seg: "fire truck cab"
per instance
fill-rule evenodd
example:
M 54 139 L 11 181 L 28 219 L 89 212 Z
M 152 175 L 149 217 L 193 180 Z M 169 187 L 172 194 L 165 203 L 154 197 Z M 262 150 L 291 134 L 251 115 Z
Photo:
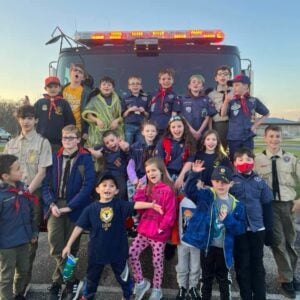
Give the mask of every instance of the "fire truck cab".
M 233 75 L 242 72 L 240 54 L 237 46 L 224 45 L 220 44 L 224 39 L 224 33 L 220 30 L 155 31 L 124 31 L 102 32 L 76 32 L 74 39 L 67 36 L 57 27 L 62 34 L 51 39 L 57 41 L 61 36 L 61 46 L 59 56 L 56 67 L 51 63 L 52 73 L 60 78 L 63 84 L 69 83 L 69 69 L 71 63 L 80 63 L 84 64 L 89 74 L 94 80 L 94 86 L 98 86 L 98 80 L 106 74 L 115 80 L 117 93 L 122 96 L 127 90 L 127 78 L 132 75 L 137 75 L 142 78 L 144 92 L 154 91 L 158 86 L 157 74 L 161 68 L 172 68 L 175 72 L 175 78 L 174 89 L 178 95 L 187 93 L 187 85 L 189 77 L 194 74 L 202 74 L 206 80 L 205 88 L 215 87 L 214 74 L 216 67 L 223 65 L 230 66 Z M 63 38 L 68 41 L 69 47 L 65 48 L 62 47 Z M 72 47 L 70 40 L 76 44 Z

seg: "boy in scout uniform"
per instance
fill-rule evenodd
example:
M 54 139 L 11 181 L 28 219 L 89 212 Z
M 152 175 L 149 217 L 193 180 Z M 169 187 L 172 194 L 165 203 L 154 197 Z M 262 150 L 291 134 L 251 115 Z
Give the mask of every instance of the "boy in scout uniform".
M 60 94 L 61 90 L 61 86 L 59 78 L 54 76 L 50 76 L 45 79 L 45 89 L 47 93 L 43 95 L 43 98 L 39 99 L 34 105 L 34 106 L 38 120 L 36 127 L 37 132 L 49 140 L 52 148 L 52 152 L 55 153 L 61 146 L 62 130 L 66 125 L 75 124 L 75 120 L 70 106 L 68 101 L 64 100 Z
M 51 147 L 49 141 L 36 132 L 35 127 L 37 120 L 34 107 L 29 105 L 23 105 L 17 111 L 17 119 L 21 129 L 21 133 L 16 137 L 8 142 L 5 147 L 3 153 L 17 156 L 19 161 L 22 173 L 22 180 L 27 187 L 28 191 L 36 196 L 40 199 L 41 192 L 40 191 L 41 183 L 45 176 L 46 168 L 52 164 L 52 158 Z M 38 245 L 38 243 L 30 243 L 30 269 L 26 281 L 27 287 L 31 279 L 32 268 Z M 38 205 L 34 205 L 34 220 L 37 227 L 40 225 L 42 218 L 42 211 L 40 203 Z
M 263 152 L 256 155 L 255 162 L 257 173 L 263 177 L 272 189 L 273 193 L 274 237 L 273 242 L 271 246 L 278 270 L 279 280 L 281 287 L 281 292 L 289 298 L 294 299 L 296 296 L 296 291 L 300 291 L 300 282 L 296 280 L 295 276 L 297 261 L 297 253 L 294 246 L 296 237 L 296 233 L 294 223 L 294 212 L 299 205 L 300 199 L 296 197 L 296 180 L 300 178 L 300 161 L 293 154 L 286 152 L 281 148 L 282 132 L 280 126 L 270 125 L 265 130 L 265 138 L 266 148 Z

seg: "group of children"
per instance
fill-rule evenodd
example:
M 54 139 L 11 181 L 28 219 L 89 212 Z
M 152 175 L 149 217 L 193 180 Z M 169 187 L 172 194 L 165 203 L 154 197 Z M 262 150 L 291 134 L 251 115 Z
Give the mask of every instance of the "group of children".
M 70 69 L 71 84 L 63 88 L 63 98 L 60 94 L 60 83 L 57 77 L 48 77 L 45 82 L 46 95 L 33 106 L 28 105 L 18 108 L 17 118 L 21 128 L 21 134 L 9 142 L 0 158 L 0 177 L 1 181 L 0 200 L 0 299 L 24 299 L 31 275 L 31 270 L 37 247 L 38 228 L 43 214 L 47 222 L 50 253 L 57 261 L 49 293 L 49 300 L 59 299 L 64 282 L 63 299 L 77 299 L 81 283 L 74 275 L 65 282 L 62 275 L 66 255 L 76 255 L 80 245 L 80 236 L 83 230 L 89 230 L 88 263 L 81 299 L 93 299 L 105 264 L 110 264 L 123 291 L 123 298 L 129 300 L 134 289 L 128 268 L 132 269 L 135 286 L 135 300 L 141 300 L 152 284 L 143 277 L 139 256 L 146 247 L 151 247 L 154 272 L 150 300 L 162 299 L 161 288 L 165 250 L 171 237 L 178 228 L 177 248 L 178 252 L 177 277 L 179 288 L 177 300 L 211 299 L 213 279 L 217 279 L 220 290 L 220 299 L 230 299 L 230 269 L 234 263 L 241 299 L 266 299 L 265 274 L 263 263 L 263 245 L 271 245 L 277 265 L 282 291 L 292 299 L 300 286 L 295 276 L 297 256 L 294 246 L 295 234 L 291 210 L 299 210 L 299 202 L 292 203 L 296 199 L 294 175 L 300 176 L 300 163 L 293 155 L 280 148 L 281 130 L 275 126 L 268 126 L 265 133 L 267 149 L 255 158 L 252 149 L 256 128 L 268 114 L 267 108 L 257 99 L 249 95 L 250 79 L 240 74 L 230 81 L 231 71 L 226 65 L 218 68 L 215 75 L 218 86 L 207 97 L 203 92 L 204 78 L 200 75 L 191 75 L 188 96 L 179 98 L 172 89 L 175 74 L 167 68 L 159 73 L 160 89 L 150 97 L 141 91 L 141 78 L 133 76 L 128 79 L 128 87 L 131 94 L 120 101 L 114 90 L 114 81 L 108 77 L 101 78 L 99 88 L 87 96 L 89 89 L 81 84 L 86 74 L 82 65 L 72 65 Z M 126 219 L 135 214 L 137 235 L 129 248 L 125 226 Z M 200 297 L 197 287 L 201 271 L 202 284 Z M 229 144 L 230 160 L 225 151 L 225 139 Z M 253 120 L 255 112 L 262 114 L 262 118 Z

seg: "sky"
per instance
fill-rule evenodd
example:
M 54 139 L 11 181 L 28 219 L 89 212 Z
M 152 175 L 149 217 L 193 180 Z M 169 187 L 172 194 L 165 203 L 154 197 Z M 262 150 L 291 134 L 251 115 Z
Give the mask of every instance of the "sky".
M 272 117 L 277 117 L 299 121 L 300 117 L 300 42 L 299 34 L 300 26 L 299 12 L 300 8 L 300 1 L 296 0 L 279 1 L 275 0 L 228 1 L 224 0 L 175 0 L 171 1 L 161 0 L 142 1 L 132 0 L 123 1 L 119 0 L 112 1 L 92 0 L 85 1 L 55 0 L 50 1 L 42 0 L 0 0 L 1 13 L 0 24 L 0 99 L 11 100 L 18 100 L 28 95 L 33 103 L 43 92 L 44 80 L 48 73 L 48 65 L 50 61 L 58 60 L 59 44 L 45 46 L 45 42 L 49 40 L 52 32 L 57 25 L 68 35 L 73 36 L 76 30 L 80 31 L 149 30 L 222 29 L 226 35 L 223 44 L 238 45 L 242 57 L 251 59 L 254 72 L 254 95 L 264 102 L 270 109 Z

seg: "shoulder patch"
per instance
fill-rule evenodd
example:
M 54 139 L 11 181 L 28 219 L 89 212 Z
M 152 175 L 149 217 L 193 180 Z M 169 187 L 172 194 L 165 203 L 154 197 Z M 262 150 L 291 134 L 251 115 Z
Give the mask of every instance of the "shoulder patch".
M 258 182 L 262 181 L 262 178 L 258 176 L 256 176 L 255 175 L 254 180 Z
M 283 156 L 283 161 L 287 163 L 290 162 L 291 158 L 290 156 L 285 156 L 287 155 Z

